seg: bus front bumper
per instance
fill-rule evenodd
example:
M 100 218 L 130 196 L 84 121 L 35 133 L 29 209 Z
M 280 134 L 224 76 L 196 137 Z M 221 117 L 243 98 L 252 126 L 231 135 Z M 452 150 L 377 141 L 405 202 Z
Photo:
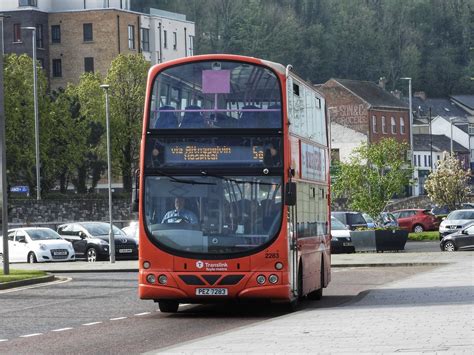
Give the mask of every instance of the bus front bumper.
M 139 295 L 140 299 L 150 299 L 154 300 L 169 299 L 173 299 L 180 302 L 195 303 L 199 303 L 216 302 L 224 300 L 237 299 L 266 299 L 273 300 L 290 301 L 290 297 L 291 291 L 289 285 L 270 285 L 255 287 L 245 288 L 241 290 L 233 290 L 229 288 L 229 295 L 225 296 L 195 296 L 195 287 L 189 288 L 186 293 L 184 290 L 172 287 L 155 285 L 139 284 Z

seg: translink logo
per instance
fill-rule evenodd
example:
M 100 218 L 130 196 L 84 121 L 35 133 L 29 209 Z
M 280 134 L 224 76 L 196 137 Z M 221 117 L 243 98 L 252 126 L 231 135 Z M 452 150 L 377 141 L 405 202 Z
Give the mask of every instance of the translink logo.
M 204 264 L 203 262 L 199 260 L 199 261 L 196 262 L 196 267 L 200 269 L 203 268 Z

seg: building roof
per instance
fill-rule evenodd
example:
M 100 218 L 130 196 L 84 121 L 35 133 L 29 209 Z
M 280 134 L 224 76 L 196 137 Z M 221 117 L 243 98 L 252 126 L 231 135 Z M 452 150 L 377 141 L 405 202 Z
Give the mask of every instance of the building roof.
M 474 110 L 474 95 L 452 95 L 451 98 L 455 101 L 456 101 L 470 109 Z
M 460 129 L 467 133 L 468 133 L 468 113 L 453 103 L 447 98 L 428 98 L 424 100 L 418 97 L 412 97 L 412 104 L 413 114 L 414 120 L 414 124 L 429 124 L 429 112 L 431 107 L 431 115 L 432 119 L 436 117 L 441 117 L 449 122 L 452 117 L 456 118 L 455 125 Z M 408 98 L 404 97 L 402 100 L 408 103 Z
M 432 135 L 432 146 L 433 152 L 451 151 L 451 142 L 450 138 L 444 135 Z M 413 134 L 414 151 L 431 151 L 431 138 L 429 134 Z M 469 150 L 465 148 L 454 140 L 453 145 L 454 151 L 460 153 L 469 153 Z
M 355 94 L 368 103 L 374 108 L 397 108 L 408 109 L 408 105 L 376 84 L 372 82 L 366 81 L 362 81 L 343 79 L 332 79 L 334 80 Z

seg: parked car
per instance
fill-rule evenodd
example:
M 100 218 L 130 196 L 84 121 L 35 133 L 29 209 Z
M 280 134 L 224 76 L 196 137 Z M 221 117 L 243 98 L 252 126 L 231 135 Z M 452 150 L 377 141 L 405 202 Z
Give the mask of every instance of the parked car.
M 344 225 L 350 230 L 354 230 L 358 228 L 368 228 L 367 223 L 362 214 L 363 213 L 357 212 L 352 212 L 340 211 L 342 212 L 337 211 L 339 212 L 331 212 L 331 216 L 335 217 L 336 218 Z
M 448 215 L 451 211 L 449 207 L 445 205 L 441 206 L 434 206 L 431 210 L 430 212 L 434 215 L 437 216 L 444 216 Z
M 339 220 L 334 217 L 331 217 L 331 253 L 355 253 L 355 248 L 354 248 L 350 234 L 350 230 L 343 224 Z
M 456 210 L 450 213 L 441 223 L 439 229 L 439 234 L 440 240 L 447 235 L 455 232 L 462 229 L 469 224 L 474 221 L 474 209 L 462 209 L 460 210 Z
M 16 228 L 8 230 L 8 235 L 9 261 L 14 262 L 27 262 L 31 263 L 61 261 L 75 261 L 75 253 L 72 244 L 60 237 L 60 235 L 50 228 L 24 227 L 26 228 Z M 1 255 L 3 253 L 3 242 L 0 246 Z
M 123 232 L 129 237 L 134 239 L 137 243 L 138 245 L 138 232 L 139 234 L 138 222 L 136 221 L 134 221 L 130 223 L 130 225 L 123 228 L 122 229 Z
M 400 228 L 410 231 L 418 233 L 425 231 L 430 231 L 437 230 L 439 226 L 439 221 L 429 210 L 423 209 L 405 209 L 403 210 L 399 210 L 392 212 L 393 216 L 396 218 Z
M 376 223 L 374 219 L 369 215 L 366 213 L 364 213 L 362 214 L 367 224 L 367 227 L 370 228 L 374 228 L 376 227 Z
M 378 227 L 391 227 L 395 228 L 399 227 L 398 221 L 397 220 L 393 214 L 388 212 L 381 212 L 379 216 L 376 221 Z
M 455 232 L 446 236 L 442 239 L 440 243 L 440 247 L 442 251 L 472 250 L 474 250 L 474 223 L 470 223 L 462 229 Z
M 76 254 L 76 258 L 83 258 L 90 262 L 94 262 L 98 260 L 108 260 L 110 251 L 109 246 L 109 238 L 110 224 L 103 222 L 78 222 L 65 224 L 58 226 L 58 233 L 64 238 L 72 243 Z M 117 227 L 113 226 L 115 242 L 115 255 L 116 259 L 123 259 L 127 258 L 134 259 L 138 259 L 138 246 L 135 240 L 129 237 L 121 230 Z

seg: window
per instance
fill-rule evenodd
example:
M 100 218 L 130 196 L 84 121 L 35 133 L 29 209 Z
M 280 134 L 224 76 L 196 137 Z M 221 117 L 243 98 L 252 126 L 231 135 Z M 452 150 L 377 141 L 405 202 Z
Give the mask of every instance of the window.
M 432 167 L 431 156 L 428 156 L 428 166 L 431 168 Z
M 400 132 L 401 134 L 405 134 L 405 127 L 404 118 L 402 117 L 400 117 Z
M 383 116 L 381 117 L 382 123 L 382 132 L 383 134 L 387 134 L 386 123 L 385 117 Z
M 418 166 L 421 166 L 421 155 L 418 155 Z
M 374 114 L 372 117 L 372 127 L 373 133 L 377 133 L 377 118 Z
M 413 160 L 413 165 L 416 166 L 417 166 L 417 156 L 415 153 Z
M 37 0 L 19 0 L 19 4 L 20 8 L 22 6 L 32 6 L 37 7 Z
M 188 54 L 189 56 L 193 56 L 194 54 L 194 36 L 191 36 L 190 34 L 189 39 L 189 45 Z
M 53 59 L 52 62 L 53 77 L 62 77 L 62 70 L 61 59 Z
M 167 32 L 165 29 L 163 32 L 163 44 L 164 48 L 167 48 Z
M 425 167 L 428 166 L 427 157 L 428 156 L 424 155 L 424 165 Z
M 44 48 L 44 44 L 43 41 L 44 37 L 43 32 L 43 25 L 41 24 L 37 24 L 36 27 L 36 44 L 37 48 Z
M 13 25 L 13 42 L 17 43 L 22 41 L 21 32 L 21 24 L 19 23 L 17 23 Z
M 469 125 L 468 128 L 468 132 L 470 135 L 474 135 L 474 125 Z
M 84 60 L 84 71 L 87 72 L 94 72 L 94 58 L 92 57 L 85 57 Z
M 93 40 L 93 30 L 92 23 L 85 23 L 87 24 L 83 24 L 83 38 L 84 42 L 89 42 Z
M 60 25 L 52 25 L 51 28 L 51 39 L 52 43 L 60 43 L 61 41 L 61 36 Z
M 132 25 L 128 25 L 128 45 L 129 49 L 134 50 L 135 48 L 135 39 L 134 26 Z
M 176 50 L 177 50 L 177 33 L 175 32 L 173 32 L 173 49 Z
M 392 134 L 396 134 L 397 132 L 396 122 L 394 117 L 391 117 L 391 132 Z
M 141 30 L 142 45 L 141 46 L 143 51 L 147 51 L 148 52 L 150 51 L 149 40 L 149 29 L 143 28 Z

